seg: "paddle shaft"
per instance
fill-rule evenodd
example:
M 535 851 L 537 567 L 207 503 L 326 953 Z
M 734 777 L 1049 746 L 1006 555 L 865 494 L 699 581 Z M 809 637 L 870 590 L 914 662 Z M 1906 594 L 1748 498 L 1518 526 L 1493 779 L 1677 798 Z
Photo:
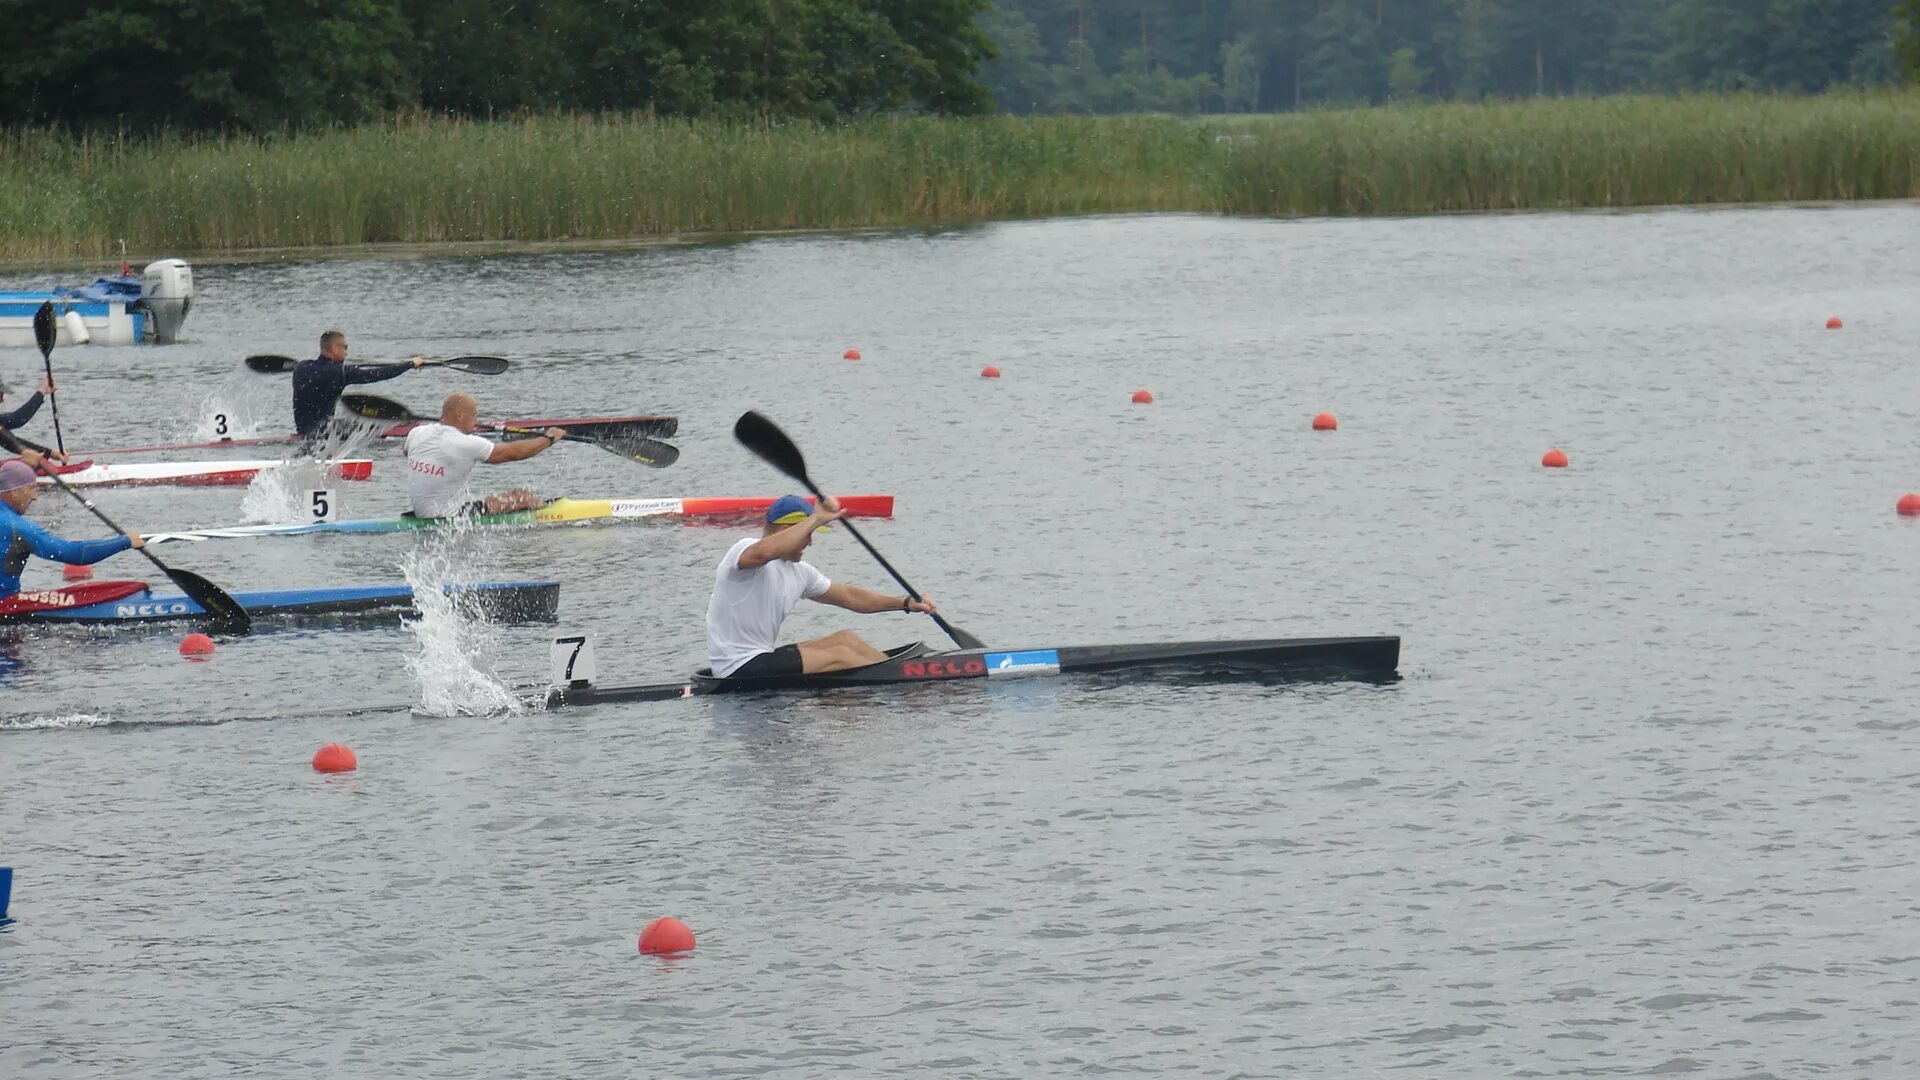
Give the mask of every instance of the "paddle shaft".
M 907 593 L 913 601 L 924 602 L 923 597 L 876 549 L 849 520 L 843 518 L 838 521 Z M 938 612 L 928 611 L 928 615 L 962 648 L 983 648 L 983 643 L 948 623 Z M 797 478 L 824 504 L 826 495 L 804 474 Z

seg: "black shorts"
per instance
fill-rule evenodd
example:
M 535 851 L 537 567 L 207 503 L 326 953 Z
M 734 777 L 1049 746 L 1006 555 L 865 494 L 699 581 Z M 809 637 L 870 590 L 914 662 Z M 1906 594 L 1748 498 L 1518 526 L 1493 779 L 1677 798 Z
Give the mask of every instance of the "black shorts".
M 758 654 L 733 672 L 728 678 L 764 678 L 803 674 L 803 664 L 798 645 L 790 643 L 779 647 L 771 652 Z
M 486 513 L 486 505 L 484 501 L 471 501 L 456 509 L 453 514 L 438 518 L 422 518 L 409 510 L 402 513 L 401 517 L 419 520 L 447 520 L 455 518 L 478 516 Z

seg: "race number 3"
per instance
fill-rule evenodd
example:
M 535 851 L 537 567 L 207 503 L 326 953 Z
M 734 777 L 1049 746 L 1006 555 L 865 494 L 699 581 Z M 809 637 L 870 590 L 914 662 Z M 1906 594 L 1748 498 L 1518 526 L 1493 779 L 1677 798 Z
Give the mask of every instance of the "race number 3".
M 337 519 L 337 503 L 336 494 L 333 489 L 314 489 L 307 492 L 308 499 L 307 508 L 313 522 L 330 522 Z
M 224 441 L 230 434 L 228 419 L 226 413 L 215 413 L 214 418 L 214 433 Z
M 574 635 L 555 638 L 550 648 L 550 683 L 556 686 L 582 687 L 590 685 L 595 675 L 595 659 L 591 635 Z

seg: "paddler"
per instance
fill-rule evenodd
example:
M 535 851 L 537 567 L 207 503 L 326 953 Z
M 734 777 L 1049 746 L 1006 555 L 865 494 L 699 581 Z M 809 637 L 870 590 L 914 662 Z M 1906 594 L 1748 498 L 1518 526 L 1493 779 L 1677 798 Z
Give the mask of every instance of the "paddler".
M 767 677 L 842 670 L 883 661 L 886 655 L 848 629 L 821 638 L 782 646 L 776 644 L 782 623 L 800 599 L 806 598 L 861 613 L 938 611 L 932 600 L 917 600 L 832 581 L 801 558 L 816 534 L 844 515 L 837 502 L 829 497 L 816 506 L 792 494 L 776 500 L 767 511 L 762 535 L 739 539 L 719 562 L 707 618 L 710 668 L 718 677 Z
M 65 564 L 87 565 L 99 562 L 122 551 L 144 547 L 144 539 L 136 533 L 98 540 L 71 541 L 55 536 L 24 516 L 38 495 L 34 469 L 22 461 L 0 462 L 0 530 L 4 530 L 6 547 L 0 566 L 0 600 L 20 592 L 19 576 L 29 554 Z
M 407 434 L 405 446 L 408 463 L 407 487 L 412 509 L 407 516 L 433 519 L 534 509 L 543 501 L 529 489 L 521 488 L 470 502 L 466 483 L 475 465 L 484 462 L 493 464 L 523 460 L 539 454 L 566 436 L 565 428 L 553 427 L 528 438 L 497 443 L 473 433 L 477 425 L 477 401 L 469 395 L 456 392 L 445 397 L 439 422 L 421 424 Z
M 0 413 L 0 427 L 12 431 L 19 429 L 34 417 L 44 400 L 44 396 L 54 393 L 54 387 L 49 377 L 43 377 L 36 392 L 31 395 L 19 408 L 10 412 Z M 0 385 L 0 401 L 4 400 L 5 392 L 4 387 Z
M 325 436 L 346 386 L 381 382 L 420 368 L 426 362 L 420 356 L 392 364 L 350 365 L 345 363 L 348 352 L 348 344 L 344 332 L 330 329 L 321 336 L 319 357 L 295 365 L 292 374 L 293 410 L 297 433 L 310 440 Z

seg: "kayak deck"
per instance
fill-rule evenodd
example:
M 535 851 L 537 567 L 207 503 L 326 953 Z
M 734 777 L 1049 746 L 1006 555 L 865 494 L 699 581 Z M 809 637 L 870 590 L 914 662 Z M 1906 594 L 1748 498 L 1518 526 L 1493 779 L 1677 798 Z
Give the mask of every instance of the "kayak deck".
M 102 582 L 60 589 L 18 593 L 16 598 L 36 605 L 36 610 L 0 610 L 0 623 L 123 624 L 133 625 L 194 620 L 207 614 L 195 600 L 182 594 L 154 594 L 141 582 Z M 288 618 L 403 613 L 415 610 L 413 587 L 399 584 L 280 590 L 241 591 L 230 594 L 254 618 Z M 559 582 L 494 582 L 443 586 L 462 613 L 498 622 L 549 622 L 557 617 Z M 88 591 L 115 598 L 88 602 Z
M 775 500 L 765 497 L 715 498 L 558 499 L 537 509 L 454 519 L 425 519 L 406 517 L 278 525 L 256 525 L 150 534 L 145 538 L 151 543 L 161 543 L 324 534 L 372 534 L 467 526 L 539 526 L 572 523 L 613 522 L 673 517 L 718 521 L 748 519 L 765 511 Z M 890 495 L 853 495 L 839 497 L 844 508 L 854 517 L 892 517 L 894 497 Z
M 704 668 L 681 682 L 628 686 L 575 685 L 549 688 L 544 699 L 546 707 L 658 700 L 719 693 L 769 692 L 1081 674 L 1160 675 L 1178 673 L 1208 676 L 1315 678 L 1333 677 L 1390 678 L 1397 671 L 1400 643 L 1397 636 L 1210 641 L 1042 648 L 932 651 L 921 643 L 891 649 L 886 660 L 866 667 L 826 673 L 760 678 L 717 679 Z
M 248 484 L 261 473 L 282 470 L 289 463 L 276 460 L 251 460 L 156 463 L 102 463 L 88 460 L 55 469 L 60 481 L 72 487 L 173 485 L 178 486 L 223 486 Z M 370 459 L 338 459 L 325 462 L 325 477 L 332 480 L 365 481 L 371 478 L 373 463 Z M 43 474 L 35 479 L 38 485 L 50 487 L 56 482 Z

